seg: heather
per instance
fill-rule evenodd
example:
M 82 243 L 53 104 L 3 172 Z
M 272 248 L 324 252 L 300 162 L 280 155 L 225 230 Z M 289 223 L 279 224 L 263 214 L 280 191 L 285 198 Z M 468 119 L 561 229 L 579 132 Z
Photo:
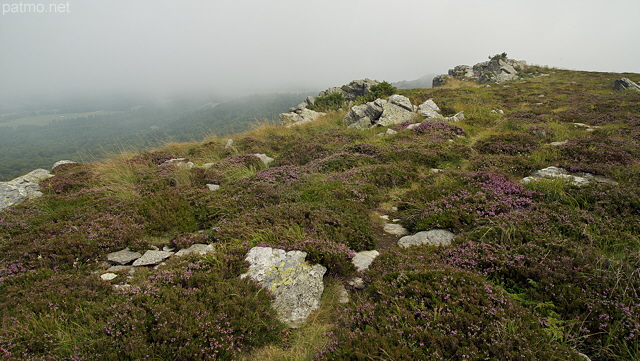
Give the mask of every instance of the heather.
M 381 136 L 386 129 L 346 130 L 335 99 L 327 99 L 327 115 L 310 124 L 289 128 L 267 124 L 234 136 L 232 145 L 214 135 L 201 142 L 169 144 L 150 152 L 115 155 L 104 162 L 62 165 L 54 170 L 55 176 L 42 182 L 43 197 L 0 212 L 0 352 L 6 360 L 97 360 L 162 359 L 191 360 L 368 360 L 372 359 L 513 360 L 581 360 L 580 352 L 595 360 L 640 360 L 640 272 L 640 161 L 640 97 L 636 94 L 609 90 L 620 74 L 582 72 L 533 67 L 521 80 L 487 87 L 461 81 L 440 88 L 401 90 L 415 105 L 432 97 L 446 117 L 463 110 L 466 118 L 460 122 L 428 121 L 416 126 L 406 122 L 392 127 L 398 133 Z M 252 281 L 238 277 L 247 271 L 246 252 L 255 245 L 307 252 L 307 260 L 327 267 L 325 293 L 321 307 L 302 329 L 287 330 L 270 307 L 272 296 Z M 196 243 L 213 244 L 216 253 L 171 259 L 159 267 L 117 272 L 118 279 L 102 281 L 107 253 L 128 248 L 141 251 L 154 247 L 184 249 Z M 395 237 L 382 232 L 385 214 L 413 233 L 440 228 L 457 234 L 451 246 L 398 248 Z M 550 165 L 606 177 L 612 181 L 577 185 L 562 179 L 542 179 L 523 184 L 520 179 Z M 368 270 L 359 273 L 350 261 L 356 252 L 374 249 L 381 253 Z M 346 285 L 351 302 L 338 304 L 339 285 Z M 364 278 L 364 288 L 358 290 L 347 282 L 355 276 Z M 265 154 L 275 159 L 267 165 L 254 154 Z M 206 185 L 220 185 L 214 192 Z

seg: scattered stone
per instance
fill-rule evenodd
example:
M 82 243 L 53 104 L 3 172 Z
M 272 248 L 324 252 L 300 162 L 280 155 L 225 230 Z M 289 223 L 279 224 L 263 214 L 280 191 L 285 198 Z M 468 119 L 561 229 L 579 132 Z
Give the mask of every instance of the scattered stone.
M 221 186 L 216 184 L 206 184 L 206 187 L 211 191 L 217 191 L 219 190 Z
M 582 353 L 579 353 L 578 351 L 578 356 L 582 357 L 585 361 L 591 361 L 591 359 L 586 355 Z
M 253 156 L 258 157 L 265 165 L 269 165 L 270 163 L 274 161 L 274 159 L 270 157 L 269 157 L 265 154 L 253 154 Z
M 135 268 L 131 266 L 115 265 L 110 267 L 105 271 L 113 273 L 120 272 L 127 272 L 130 274 L 134 274 L 135 272 Z
M 118 275 L 114 273 L 105 273 L 101 275 L 100 278 L 105 281 L 110 281 L 118 277 Z
M 390 135 L 394 135 L 398 133 L 396 130 L 389 128 L 384 134 L 388 136 Z
M 385 220 L 388 220 L 389 218 L 389 216 L 387 215 L 382 215 L 379 217 Z
M 350 301 L 350 297 L 348 292 L 344 286 L 342 285 L 340 285 L 338 289 L 338 303 L 343 304 L 349 303 Z
M 402 237 L 398 242 L 399 247 L 407 248 L 411 246 L 421 245 L 438 246 L 446 246 L 450 245 L 455 236 L 452 232 L 442 229 L 436 229 L 432 230 L 419 232 L 413 235 Z
M 568 140 L 563 140 L 565 141 L 560 141 L 548 143 L 552 146 L 560 146 L 564 145 L 568 143 Z
M 210 253 L 215 253 L 215 248 L 212 244 L 207 245 L 203 244 L 194 244 L 189 247 L 188 248 L 179 250 L 175 255 L 177 256 L 196 255 L 204 255 Z
M 142 257 L 141 253 L 132 251 L 128 248 L 117 252 L 109 253 L 107 256 L 107 260 L 112 263 L 120 265 L 126 265 Z
M 365 284 L 363 279 L 360 277 L 355 277 L 353 278 L 347 282 L 348 285 L 356 289 L 360 290 L 365 288 Z
M 215 163 L 205 163 L 200 167 L 206 169 L 210 169 L 214 167 L 215 165 Z
M 233 139 L 228 139 L 225 145 L 225 149 L 231 148 L 232 147 L 234 142 L 233 143 Z
M 616 91 L 627 90 L 631 90 L 635 91 L 640 92 L 640 86 L 634 82 L 627 78 L 622 78 L 615 81 L 613 89 Z
M 391 212 L 396 212 L 398 211 L 398 207 L 394 206 L 391 207 Z
M 193 162 L 190 162 L 186 161 L 186 158 L 173 158 L 175 159 L 170 159 L 162 163 L 165 164 L 174 164 L 179 167 L 184 168 L 190 169 L 194 167 L 195 166 Z
M 163 251 L 157 250 L 148 250 L 139 258 L 134 261 L 133 266 L 135 267 L 146 266 L 150 266 L 157 265 L 173 255 L 174 252 Z
M 408 234 L 408 230 L 401 225 L 399 224 L 390 224 L 388 223 L 384 225 L 384 229 L 383 229 L 386 233 L 398 236 L 403 236 Z
M 162 250 L 166 252 L 174 252 L 175 250 L 175 248 L 168 246 L 163 246 Z
M 414 124 L 409 124 L 406 128 L 407 130 L 411 130 L 417 127 L 423 123 L 412 123 Z
M 465 111 L 461 111 L 457 113 L 454 116 L 445 118 L 446 121 L 455 122 L 457 122 L 465 119 L 464 112 Z
M 241 278 L 249 277 L 271 292 L 275 297 L 273 307 L 276 311 L 279 319 L 289 327 L 298 328 L 305 322 L 310 313 L 319 308 L 321 296 L 324 289 L 323 276 L 327 269 L 321 265 L 310 266 L 305 260 L 307 253 L 300 251 L 287 251 L 265 247 L 254 247 L 248 253 L 245 259 L 250 263 L 249 272 L 241 276 Z
M 61 160 L 55 163 L 54 163 L 51 169 L 52 171 L 57 167 L 66 164 L 76 164 L 77 162 L 69 160 Z
M 552 166 L 534 172 L 531 176 L 523 178 L 519 183 L 526 184 L 532 181 L 540 179 L 562 179 L 567 181 L 576 186 L 583 186 L 593 182 L 600 183 L 605 183 L 615 185 L 617 185 L 617 182 L 605 177 L 598 175 L 594 175 L 590 173 L 571 173 L 563 168 Z
M 369 251 L 362 251 L 355 254 L 351 261 L 354 265 L 358 271 L 363 271 L 369 268 L 370 265 L 373 261 L 380 253 L 374 249 Z

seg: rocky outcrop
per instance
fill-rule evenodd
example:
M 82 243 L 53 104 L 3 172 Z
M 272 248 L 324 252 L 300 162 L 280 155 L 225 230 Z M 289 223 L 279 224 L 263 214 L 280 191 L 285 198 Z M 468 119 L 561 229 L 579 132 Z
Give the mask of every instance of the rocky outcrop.
M 505 57 L 495 57 L 488 61 L 479 63 L 472 66 L 464 65 L 459 65 L 449 70 L 447 75 L 440 75 L 434 78 L 432 86 L 435 87 L 442 86 L 448 78 L 470 79 L 474 79 L 481 83 L 486 83 L 493 82 L 498 83 L 518 79 L 518 72 L 526 68 L 526 62 L 509 59 Z
M 427 100 L 419 106 L 413 106 L 407 97 L 400 95 L 392 95 L 387 100 L 383 99 L 376 99 L 375 101 L 360 105 L 353 106 L 343 119 L 344 124 L 349 128 L 364 129 L 376 126 L 388 126 L 417 120 L 417 114 L 421 115 L 425 120 L 438 121 L 448 121 L 457 122 L 464 119 L 464 112 L 460 112 L 453 116 L 449 117 L 441 116 L 439 108 L 432 99 Z M 389 135 L 385 133 L 383 135 Z
M 412 246 L 426 245 L 433 246 L 446 246 L 450 245 L 455 236 L 452 232 L 442 229 L 434 229 L 432 230 L 419 232 L 413 235 L 409 236 L 402 237 L 398 242 L 398 246 L 405 248 Z
M 323 277 L 327 269 L 321 265 L 310 266 L 305 260 L 307 253 L 300 251 L 286 251 L 267 247 L 255 247 L 250 250 L 245 258 L 250 264 L 248 273 L 241 275 L 241 278 L 249 277 L 271 292 L 276 297 L 272 306 L 277 313 L 279 319 L 289 327 L 294 328 L 300 327 L 306 320 L 309 315 L 320 306 L 320 301 L 324 288 Z
M 617 184 L 617 182 L 605 177 L 598 175 L 594 175 L 590 173 L 572 173 L 560 167 L 551 166 L 534 172 L 531 176 L 523 178 L 520 182 L 522 184 L 526 184 L 532 181 L 543 179 L 559 179 L 564 180 L 576 186 L 584 186 L 591 183 L 598 183 Z
M 40 190 L 39 182 L 53 176 L 49 171 L 42 169 L 36 169 L 36 170 L 7 182 L 0 182 L 0 210 L 13 206 L 28 200 L 40 197 L 42 194 Z
M 314 105 L 317 98 L 309 96 L 301 103 L 294 107 L 290 108 L 289 112 L 280 114 L 279 117 L 282 123 L 288 127 L 305 124 L 313 121 L 326 114 L 309 109 L 310 106 Z M 323 97 L 337 93 L 341 95 L 344 100 L 349 101 L 355 100 L 359 97 L 370 93 L 372 86 L 379 84 L 379 81 L 368 79 L 354 80 L 348 84 L 341 87 L 333 87 L 325 90 L 319 93 L 317 97 Z
M 640 92 L 640 86 L 634 82 L 627 78 L 622 78 L 615 81 L 613 89 L 616 91 L 627 90 L 631 90 L 635 91 Z

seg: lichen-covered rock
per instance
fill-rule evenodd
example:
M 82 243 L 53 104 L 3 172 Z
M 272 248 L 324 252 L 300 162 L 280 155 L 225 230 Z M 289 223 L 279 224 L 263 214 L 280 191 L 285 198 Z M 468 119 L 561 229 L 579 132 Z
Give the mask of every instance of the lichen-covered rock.
M 155 250 L 148 250 L 139 258 L 134 261 L 133 266 L 135 267 L 156 265 L 162 262 L 172 256 L 174 252 Z
M 373 124 L 381 117 L 384 109 L 382 108 L 388 101 L 381 99 L 374 100 L 375 101 L 360 105 L 354 106 L 350 110 L 345 116 L 343 120 L 344 124 L 350 128 L 363 129 L 370 127 Z
M 408 230 L 401 225 L 399 224 L 388 223 L 384 225 L 384 230 L 386 233 L 398 236 L 403 236 L 408 234 Z
M 76 164 L 77 162 L 69 160 L 61 160 L 55 163 L 54 163 L 51 169 L 52 169 L 52 171 L 59 166 L 67 164 Z
M 540 179 L 560 179 L 565 180 L 570 183 L 577 186 L 583 186 L 593 182 L 598 183 L 617 184 L 617 182 L 605 177 L 598 175 L 594 175 L 590 173 L 571 173 L 563 168 L 552 166 L 534 172 L 531 176 L 523 178 L 519 183 L 524 184 Z
M 37 198 L 43 195 L 43 194 L 40 190 L 39 182 L 53 176 L 49 171 L 42 169 L 37 169 L 33 171 L 7 182 L 0 182 L 0 210 L 10 207 L 31 199 Z
M 265 154 L 254 154 L 252 155 L 260 159 L 265 165 L 269 165 L 270 163 L 274 161 L 274 159 L 270 157 Z
M 639 92 L 640 92 L 640 86 L 634 82 L 627 78 L 622 78 L 615 81 L 613 89 L 617 91 L 626 90 L 633 90 Z
M 398 245 L 403 248 L 407 248 L 411 246 L 427 245 L 432 246 L 446 246 L 450 245 L 455 236 L 452 232 L 442 229 L 434 229 L 432 230 L 419 232 L 413 235 L 403 237 L 398 241 Z
M 412 110 L 409 110 L 402 106 L 400 106 L 390 102 L 388 102 L 383 105 L 383 111 L 379 119 L 375 123 L 376 125 L 383 126 L 389 126 L 405 122 L 409 122 L 414 120 L 415 116 Z
M 130 263 L 142 257 L 142 254 L 138 252 L 132 251 L 128 248 L 120 251 L 109 253 L 107 256 L 107 260 L 112 263 L 119 265 L 125 265 Z
M 275 297 L 273 307 L 276 311 L 279 319 L 289 327 L 294 328 L 300 327 L 307 319 L 310 314 L 320 306 L 320 301 L 324 288 L 323 277 L 327 269 L 321 265 L 312 266 L 305 261 L 307 253 L 300 251 L 286 251 L 267 247 L 254 247 L 248 253 L 245 259 L 250 263 L 249 272 L 241 276 L 242 278 L 249 277 L 271 292 Z
M 437 105 L 432 99 L 428 99 L 428 100 L 418 106 L 418 111 L 420 115 L 426 119 L 435 120 L 440 120 L 445 118 L 440 114 L 440 109 Z

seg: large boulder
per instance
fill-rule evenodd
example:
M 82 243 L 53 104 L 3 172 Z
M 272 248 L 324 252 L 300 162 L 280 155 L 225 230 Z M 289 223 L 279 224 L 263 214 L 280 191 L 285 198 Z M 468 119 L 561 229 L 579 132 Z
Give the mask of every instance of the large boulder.
M 286 251 L 267 247 L 254 247 L 247 254 L 245 258 L 250 264 L 248 273 L 241 275 L 241 278 L 249 277 L 271 292 L 276 297 L 272 306 L 275 310 L 279 319 L 289 327 L 296 328 L 301 326 L 312 312 L 319 308 L 322 294 L 324 289 L 323 277 L 327 269 L 321 265 L 310 265 L 305 260 L 307 253 L 300 251 Z
M 381 117 L 384 109 L 383 107 L 388 101 L 381 99 L 376 99 L 375 101 L 360 105 L 353 106 L 343 119 L 344 124 L 350 128 L 363 129 L 370 127 Z
M 0 182 L 0 210 L 13 206 L 28 200 L 40 197 L 42 194 L 40 190 L 39 182 L 53 176 L 49 171 L 42 169 L 36 169 L 36 170 L 7 182 Z
M 440 75 L 438 75 L 433 78 L 432 83 L 432 87 L 439 87 L 444 85 L 449 77 L 448 75 L 444 74 Z
M 633 90 L 639 92 L 640 92 L 640 86 L 634 82 L 627 78 L 622 78 L 615 81 L 613 89 L 617 91 L 624 90 Z
M 441 120 L 445 118 L 440 114 L 441 110 L 432 99 L 428 99 L 428 100 L 418 106 L 418 111 L 420 115 L 426 119 L 431 120 Z
M 414 120 L 415 114 L 412 109 L 410 110 L 403 106 L 399 105 L 389 102 L 388 102 L 383 105 L 383 111 L 380 117 L 376 122 L 376 125 L 383 126 L 389 126 L 405 122 L 409 122 Z

